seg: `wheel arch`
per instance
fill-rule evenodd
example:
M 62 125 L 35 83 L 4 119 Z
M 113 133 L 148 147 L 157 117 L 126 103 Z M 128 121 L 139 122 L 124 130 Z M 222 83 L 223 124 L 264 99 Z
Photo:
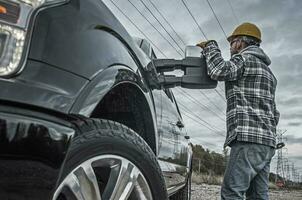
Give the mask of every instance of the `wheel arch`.
M 142 92 L 137 85 L 130 82 L 125 82 L 117 85 L 108 92 L 95 108 L 90 117 L 93 118 L 98 118 L 107 119 L 121 123 L 132 129 L 140 135 L 147 143 L 151 148 L 156 155 L 157 150 L 156 145 L 156 133 L 152 115 L 149 104 L 145 96 Z
M 158 147 L 158 140 L 157 135 L 156 120 L 153 101 L 148 87 L 141 76 L 130 68 L 122 65 L 116 65 L 107 68 L 91 81 L 78 98 L 70 112 L 73 114 L 79 114 L 91 118 L 95 118 L 106 119 L 119 122 L 134 130 L 136 132 L 142 137 L 151 148 L 153 152 L 157 155 Z

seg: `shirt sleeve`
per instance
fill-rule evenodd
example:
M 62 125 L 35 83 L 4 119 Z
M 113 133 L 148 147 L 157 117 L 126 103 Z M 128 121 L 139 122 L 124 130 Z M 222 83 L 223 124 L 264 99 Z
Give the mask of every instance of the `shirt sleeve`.
M 238 79 L 242 77 L 243 76 L 245 59 L 241 54 L 237 54 L 233 56 L 232 57 L 229 61 L 225 61 L 222 57 L 221 55 L 221 51 L 215 41 L 210 41 L 206 46 L 203 51 L 203 55 L 205 56 L 207 64 L 208 74 L 213 80 L 224 81 L 233 81 Z

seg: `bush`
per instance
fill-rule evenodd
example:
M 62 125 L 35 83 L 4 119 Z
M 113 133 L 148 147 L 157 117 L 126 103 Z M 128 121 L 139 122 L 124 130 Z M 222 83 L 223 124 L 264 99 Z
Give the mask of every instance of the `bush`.
M 278 189 L 278 186 L 274 185 L 276 184 L 272 182 L 269 182 L 269 189 Z
M 226 167 L 227 157 L 228 157 L 228 153 L 227 151 L 222 154 L 217 153 L 208 149 L 204 149 L 201 145 L 194 145 L 193 148 L 193 171 L 196 171 L 200 173 L 207 174 L 213 174 L 221 176 L 223 175 Z
M 223 177 L 221 176 L 215 175 L 201 174 L 194 172 L 193 171 L 192 178 L 192 182 L 196 183 L 197 184 L 201 184 L 203 183 L 211 185 L 221 185 L 222 183 Z

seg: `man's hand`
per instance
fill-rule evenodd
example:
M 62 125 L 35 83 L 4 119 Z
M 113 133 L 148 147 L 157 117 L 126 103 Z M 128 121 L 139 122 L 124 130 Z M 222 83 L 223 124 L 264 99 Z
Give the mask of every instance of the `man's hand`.
M 206 40 L 208 41 L 203 41 L 195 45 L 201 47 L 202 49 L 205 48 L 208 43 L 212 41 L 216 41 L 214 40 Z
M 195 45 L 201 47 L 202 49 L 205 48 L 205 47 L 208 42 L 209 41 L 203 41 Z

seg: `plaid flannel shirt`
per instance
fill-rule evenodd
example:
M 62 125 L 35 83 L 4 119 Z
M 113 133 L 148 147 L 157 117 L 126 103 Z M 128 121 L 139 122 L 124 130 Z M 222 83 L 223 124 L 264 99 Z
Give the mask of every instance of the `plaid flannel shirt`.
M 203 50 L 203 55 L 205 56 L 208 68 L 208 74 L 212 79 L 220 81 L 225 81 L 225 88 L 227 103 L 227 137 L 224 146 L 228 146 L 233 140 L 256 143 L 275 147 L 276 143 L 276 129 L 279 119 L 279 113 L 276 108 L 275 99 L 275 93 L 277 82 L 277 80 L 268 66 L 271 62 L 263 50 L 256 46 L 250 46 L 244 49 L 239 53 L 232 56 L 230 60 L 226 61 L 222 58 L 220 49 L 215 41 L 210 41 Z

